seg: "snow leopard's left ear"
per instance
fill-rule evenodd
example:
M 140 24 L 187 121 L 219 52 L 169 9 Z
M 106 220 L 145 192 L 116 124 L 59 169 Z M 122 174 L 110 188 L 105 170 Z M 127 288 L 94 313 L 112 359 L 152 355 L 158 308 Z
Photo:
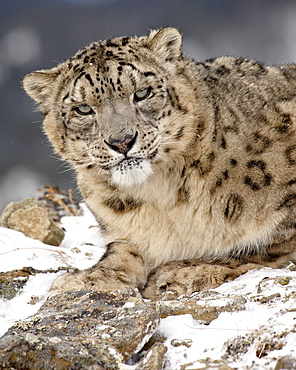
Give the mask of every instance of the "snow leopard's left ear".
M 181 54 L 182 41 L 182 37 L 177 29 L 170 27 L 166 27 L 168 28 L 164 28 L 157 32 L 152 30 L 149 36 L 150 40 L 148 45 L 153 52 L 158 55 L 163 56 L 165 61 L 173 61 L 179 58 Z
M 40 70 L 26 75 L 23 81 L 23 85 L 25 90 L 28 95 L 40 105 L 41 110 L 45 113 L 48 111 L 49 104 L 49 100 L 52 95 L 54 88 L 55 83 L 57 78 L 59 74 L 59 71 L 57 67 L 47 70 Z

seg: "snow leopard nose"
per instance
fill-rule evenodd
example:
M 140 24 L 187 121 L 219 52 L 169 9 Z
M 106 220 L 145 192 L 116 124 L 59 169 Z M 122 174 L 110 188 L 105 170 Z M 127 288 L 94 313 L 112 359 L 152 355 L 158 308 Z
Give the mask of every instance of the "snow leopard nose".
M 129 134 L 125 135 L 125 137 L 124 138 L 120 138 L 112 137 L 110 134 L 108 141 L 104 142 L 113 150 L 117 152 L 125 155 L 131 150 L 135 143 L 138 135 L 137 131 L 134 136 Z

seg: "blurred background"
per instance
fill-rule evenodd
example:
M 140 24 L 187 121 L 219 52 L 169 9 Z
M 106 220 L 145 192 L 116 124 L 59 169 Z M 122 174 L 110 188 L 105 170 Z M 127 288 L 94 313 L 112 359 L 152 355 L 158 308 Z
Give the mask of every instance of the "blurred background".
M 46 183 L 58 186 L 66 190 L 76 188 L 73 172 L 55 156 L 41 129 L 41 115 L 22 89 L 21 82 L 25 74 L 37 69 L 50 68 L 72 56 L 77 50 L 93 41 L 101 40 L 114 36 L 146 35 L 150 28 L 160 28 L 166 26 L 176 26 L 183 35 L 184 42 L 183 51 L 198 60 L 224 55 L 244 56 L 256 59 L 268 64 L 296 62 L 296 0 L 290 0 L 99 0 L 0 0 L 0 212 L 8 202 L 23 199 L 32 195 L 36 189 Z

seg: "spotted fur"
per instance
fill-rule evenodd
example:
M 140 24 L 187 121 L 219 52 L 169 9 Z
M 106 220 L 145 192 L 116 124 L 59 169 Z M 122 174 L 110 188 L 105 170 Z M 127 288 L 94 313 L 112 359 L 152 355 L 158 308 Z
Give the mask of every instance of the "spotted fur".
M 49 70 L 41 70 L 27 75 L 24 80 L 25 91 L 39 104 L 44 114 L 44 129 L 56 152 L 76 170 L 79 187 L 85 201 L 100 223 L 107 243 L 117 246 L 117 254 L 107 254 L 96 267 L 95 276 L 110 274 L 110 280 L 143 287 L 149 273 L 165 263 L 191 259 L 214 259 L 236 254 L 243 256 L 251 252 L 267 252 L 280 235 L 283 242 L 293 234 L 296 209 L 296 65 L 268 66 L 246 58 L 222 57 L 198 63 L 181 53 L 181 36 L 176 29 L 166 28 L 143 37 L 122 37 L 92 43 L 65 62 Z M 135 270 L 133 254 L 141 257 Z M 119 260 L 125 260 L 125 264 L 118 268 Z

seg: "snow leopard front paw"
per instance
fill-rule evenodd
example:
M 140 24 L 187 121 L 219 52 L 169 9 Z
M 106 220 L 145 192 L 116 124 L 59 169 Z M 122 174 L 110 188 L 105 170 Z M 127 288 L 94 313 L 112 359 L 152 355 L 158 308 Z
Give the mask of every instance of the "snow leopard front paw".
M 56 294 L 63 291 L 91 290 L 96 291 L 108 291 L 119 290 L 127 288 L 137 288 L 142 289 L 146 282 L 147 276 L 147 271 L 143 259 L 135 249 L 127 243 L 122 241 L 109 244 L 106 252 L 98 263 L 89 269 L 72 273 L 67 273 L 57 278 L 54 282 L 51 288 L 51 294 Z
M 168 263 L 149 276 L 145 289 L 141 293 L 145 298 L 154 299 L 165 298 L 168 292 L 173 292 L 173 296 L 185 295 L 189 295 L 195 292 L 203 290 L 212 289 L 219 286 L 226 281 L 232 280 L 251 269 L 262 267 L 261 265 L 251 263 L 243 264 L 233 264 L 229 263 L 225 264 L 214 264 L 201 262 L 200 260 L 188 260 L 182 261 Z

